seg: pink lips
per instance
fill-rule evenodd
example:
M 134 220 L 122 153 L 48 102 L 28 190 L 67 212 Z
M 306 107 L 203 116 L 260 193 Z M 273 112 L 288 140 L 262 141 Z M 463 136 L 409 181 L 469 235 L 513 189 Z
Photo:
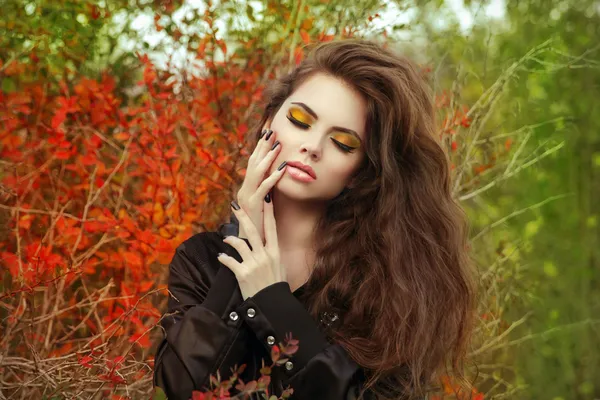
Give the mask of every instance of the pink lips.
M 286 170 L 291 177 L 296 180 L 303 182 L 311 182 L 315 180 L 314 178 L 304 171 L 296 167 L 292 166 L 291 167 L 288 163 Z
M 293 167 L 299 170 L 304 172 L 315 180 L 317 179 L 317 177 L 313 169 L 308 165 L 304 164 L 300 162 L 292 161 L 291 161 L 287 163 L 288 168 L 289 167 Z

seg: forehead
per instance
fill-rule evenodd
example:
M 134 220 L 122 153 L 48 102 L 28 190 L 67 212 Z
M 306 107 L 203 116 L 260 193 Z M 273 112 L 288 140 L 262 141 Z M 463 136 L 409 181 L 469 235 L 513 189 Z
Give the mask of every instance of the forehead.
M 363 97 L 346 83 L 339 79 L 328 75 L 319 73 L 310 77 L 299 86 L 292 95 L 289 96 L 285 103 L 286 109 L 292 106 L 291 102 L 300 102 L 304 103 L 314 111 L 318 116 L 318 121 L 319 125 L 328 126 L 338 126 L 355 130 L 364 140 L 365 136 L 366 110 L 366 103 Z

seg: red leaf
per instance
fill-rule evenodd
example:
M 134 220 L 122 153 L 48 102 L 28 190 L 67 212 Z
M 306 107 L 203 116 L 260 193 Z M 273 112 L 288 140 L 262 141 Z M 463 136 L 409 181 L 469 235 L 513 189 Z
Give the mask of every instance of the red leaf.
M 141 281 L 138 287 L 138 292 L 140 292 L 144 293 L 149 291 L 155 283 L 154 281 Z
M 220 40 L 217 42 L 221 49 L 224 55 L 228 54 L 227 53 L 227 48 L 226 44 L 224 40 Z
M 86 232 L 93 233 L 104 231 L 107 229 L 107 225 L 105 222 L 97 221 L 88 221 L 84 222 L 84 228 Z
M 280 350 L 278 346 L 274 344 L 271 350 L 271 357 L 273 362 L 277 361 L 279 359 L 280 355 Z
M 193 391 L 192 394 L 191 400 L 204 400 L 206 399 L 205 394 L 199 391 Z
M 124 258 L 126 262 L 132 266 L 137 267 L 142 266 L 143 262 L 142 258 L 140 257 L 138 253 L 128 251 L 124 253 Z
M 310 44 L 311 40 L 309 34 L 304 30 L 300 30 L 300 33 L 302 40 L 305 44 Z
M 81 161 L 83 165 L 87 166 L 94 165 L 98 163 L 98 160 L 95 154 L 91 152 L 88 152 L 87 154 L 81 157 Z
M 54 154 L 55 158 L 59 160 L 68 160 L 71 156 L 71 151 L 65 150 L 57 150 Z
M 111 360 L 107 360 L 106 364 L 109 369 L 113 370 L 118 370 L 121 366 L 124 360 L 124 357 L 122 356 L 118 356 Z
M 56 130 L 63 122 L 66 118 L 66 112 L 63 110 L 58 110 L 55 114 L 51 121 L 51 127 Z
M 94 360 L 93 359 L 90 355 L 82 357 L 79 360 L 79 364 L 87 368 L 92 368 L 92 365 L 89 363 Z
M 147 348 L 151 347 L 151 343 L 149 338 L 148 335 L 141 336 L 143 335 L 140 333 L 136 333 L 138 334 L 133 334 L 129 339 L 130 344 L 135 342 L 143 348 Z

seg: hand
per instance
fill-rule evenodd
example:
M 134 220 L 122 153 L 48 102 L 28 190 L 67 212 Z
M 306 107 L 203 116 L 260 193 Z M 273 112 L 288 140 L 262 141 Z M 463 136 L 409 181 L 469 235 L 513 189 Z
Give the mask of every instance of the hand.
M 276 225 L 273 208 L 273 202 L 268 203 L 264 201 L 264 219 L 263 223 L 266 243 L 264 245 L 257 229 L 247 213 L 241 208 L 233 211 L 240 224 L 248 234 L 248 238 L 252 251 L 245 241 L 235 236 L 228 236 L 222 240 L 236 249 L 242 259 L 242 264 L 234 258 L 223 253 L 219 253 L 218 260 L 235 274 L 244 300 L 253 296 L 261 290 L 273 284 L 280 282 L 287 282 L 287 275 L 286 270 L 281 264 Z
M 281 144 L 277 144 L 273 150 L 275 142 L 275 134 L 272 130 L 265 130 L 255 149 L 249 158 L 245 178 L 237 194 L 237 202 L 242 209 L 246 212 L 255 226 L 262 241 L 265 237 L 263 225 L 263 207 L 265 197 L 283 175 L 285 168 L 276 171 L 265 179 L 265 175 L 270 168 L 281 148 Z M 239 237 L 248 239 L 248 233 L 240 226 Z

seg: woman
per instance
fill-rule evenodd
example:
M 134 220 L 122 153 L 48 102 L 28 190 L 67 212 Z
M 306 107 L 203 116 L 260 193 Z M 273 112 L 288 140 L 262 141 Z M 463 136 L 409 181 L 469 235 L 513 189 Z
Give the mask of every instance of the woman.
M 269 393 L 279 395 L 289 386 L 294 390 L 292 398 L 301 400 L 365 398 L 396 399 L 422 398 L 430 384 L 444 372 L 465 381 L 462 368 L 471 329 L 474 286 L 466 247 L 467 228 L 463 212 L 451 196 L 448 160 L 436 137 L 431 96 L 415 65 L 369 41 L 350 39 L 321 44 L 290 74 L 276 81 L 267 92 L 267 105 L 256 135 L 256 144 L 236 201 L 232 202 L 232 224 L 223 224 L 218 232 L 198 233 L 178 247 L 170 266 L 168 315 L 161 321 L 167 335 L 157 350 L 154 381 L 172 399 L 188 399 L 192 391 L 207 388 L 211 373 L 227 380 L 234 365 L 248 365 L 241 378 L 245 382 L 260 377 L 261 360 L 270 365 L 270 347 L 283 342 L 288 334 L 299 341 L 299 349 L 285 365 L 273 369 Z

